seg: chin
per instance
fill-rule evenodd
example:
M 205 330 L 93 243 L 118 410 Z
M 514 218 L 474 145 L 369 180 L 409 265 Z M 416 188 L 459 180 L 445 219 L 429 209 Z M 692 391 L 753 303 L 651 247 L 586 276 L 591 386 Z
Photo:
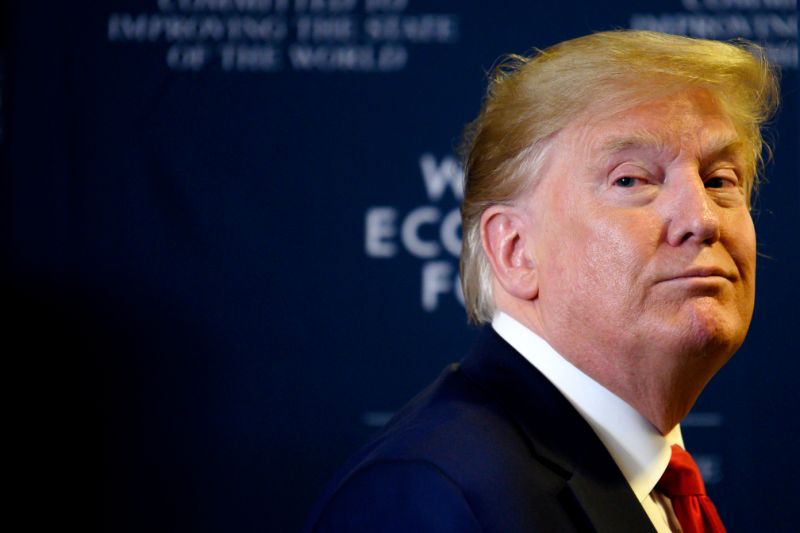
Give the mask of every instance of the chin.
M 738 309 L 733 308 L 729 305 L 724 305 L 714 298 L 696 298 L 686 304 L 681 311 L 682 316 L 680 320 L 683 332 L 681 340 L 685 350 L 709 357 L 724 357 L 723 363 L 740 347 L 744 339 L 749 323 L 749 315 L 745 321 Z

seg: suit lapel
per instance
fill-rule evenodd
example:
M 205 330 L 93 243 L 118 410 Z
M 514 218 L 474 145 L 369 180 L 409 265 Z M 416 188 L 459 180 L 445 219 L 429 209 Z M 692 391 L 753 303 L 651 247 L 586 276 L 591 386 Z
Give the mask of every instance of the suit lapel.
M 572 500 L 585 514 L 594 529 L 599 532 L 655 532 L 652 524 L 614 461 L 589 425 L 555 387 L 544 376 L 491 329 L 486 326 L 472 352 L 463 360 L 460 368 L 470 379 L 486 390 L 501 403 L 529 441 L 532 452 L 540 461 L 565 479 L 563 498 Z

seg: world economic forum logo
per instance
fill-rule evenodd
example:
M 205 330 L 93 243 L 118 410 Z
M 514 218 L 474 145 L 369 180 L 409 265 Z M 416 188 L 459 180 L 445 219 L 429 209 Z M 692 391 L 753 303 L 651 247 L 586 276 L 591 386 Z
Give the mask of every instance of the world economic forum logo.
M 455 298 L 463 305 L 464 301 L 458 273 L 458 260 L 461 248 L 461 220 L 458 205 L 463 197 L 463 172 L 455 157 L 448 155 L 439 160 L 428 152 L 419 157 L 419 169 L 428 202 L 406 211 L 390 206 L 375 206 L 368 208 L 365 214 L 365 252 L 368 257 L 383 260 L 394 258 L 403 252 L 421 260 L 420 275 L 420 306 L 427 312 L 435 312 L 444 298 Z

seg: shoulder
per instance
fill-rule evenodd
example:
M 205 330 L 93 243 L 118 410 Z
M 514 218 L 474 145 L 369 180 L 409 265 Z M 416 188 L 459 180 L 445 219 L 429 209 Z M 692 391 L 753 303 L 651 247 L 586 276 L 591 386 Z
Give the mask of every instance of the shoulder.
M 510 468 L 531 456 L 527 439 L 503 405 L 492 394 L 469 379 L 458 365 L 450 365 L 434 383 L 409 402 L 355 458 L 362 458 L 361 465 L 383 460 L 400 461 L 423 461 L 433 465 L 465 487 L 484 480 L 472 478 L 481 475 L 498 475 L 505 465 Z M 481 463 L 491 468 L 481 469 Z
M 310 530 L 316 532 L 378 531 L 385 532 L 466 532 L 482 531 L 459 485 L 437 466 L 424 460 L 398 459 L 381 459 L 365 465 L 350 474 L 326 503 Z
M 456 365 L 452 365 L 429 387 L 402 409 L 372 441 L 354 456 L 335 478 L 313 516 L 311 531 L 437 531 L 520 530 L 501 526 L 529 521 L 530 498 L 548 499 L 563 485 L 564 480 L 532 458 L 529 441 L 493 395 L 469 379 Z

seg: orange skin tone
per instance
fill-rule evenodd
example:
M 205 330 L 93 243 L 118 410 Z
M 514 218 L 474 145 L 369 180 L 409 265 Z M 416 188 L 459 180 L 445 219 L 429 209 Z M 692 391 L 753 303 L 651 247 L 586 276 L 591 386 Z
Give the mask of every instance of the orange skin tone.
M 665 435 L 689 412 L 703 388 L 744 341 L 754 307 L 756 250 L 755 231 L 746 198 L 744 177 L 747 167 L 734 125 L 707 91 L 692 88 L 604 118 L 574 121 L 552 138 L 543 170 L 534 185 L 512 205 L 495 205 L 486 210 L 481 221 L 484 247 L 493 269 L 495 305 L 545 339 L 566 359 L 631 405 Z

